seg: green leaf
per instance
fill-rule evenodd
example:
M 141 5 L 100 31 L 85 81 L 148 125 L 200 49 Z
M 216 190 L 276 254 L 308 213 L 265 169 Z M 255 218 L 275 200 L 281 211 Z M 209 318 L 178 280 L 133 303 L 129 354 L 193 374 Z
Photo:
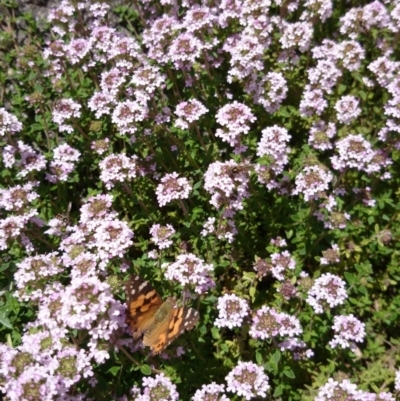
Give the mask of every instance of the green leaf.
M 108 372 L 112 374 L 114 376 L 116 376 L 120 370 L 122 368 L 119 366 L 115 366 L 111 367 L 109 370 L 108 368 Z
M 295 377 L 294 372 L 289 367 L 285 367 L 284 371 L 282 372 L 289 378 L 294 379 Z
M 1 324 L 9 329 L 12 329 L 13 327 L 5 312 L 1 311 L 3 312 L 0 312 L 0 324 Z
M 283 387 L 282 385 L 278 385 L 275 389 L 273 396 L 276 397 L 280 397 L 278 396 L 282 395 L 283 391 Z
M 220 334 L 218 328 L 214 326 L 213 328 L 212 326 L 211 332 L 212 336 L 214 339 L 218 339 L 220 338 Z
M 276 364 L 278 364 L 281 358 L 281 352 L 278 350 L 276 350 L 273 355 L 272 357 L 272 361 Z
M 151 375 L 152 371 L 150 366 L 146 364 L 145 364 L 140 367 L 140 369 L 141 373 L 145 375 Z

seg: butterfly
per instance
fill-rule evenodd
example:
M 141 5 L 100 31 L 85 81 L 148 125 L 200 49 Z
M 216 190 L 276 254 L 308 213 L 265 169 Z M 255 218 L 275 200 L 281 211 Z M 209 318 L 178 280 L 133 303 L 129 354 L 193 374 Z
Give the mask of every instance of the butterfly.
M 143 344 L 150 347 L 154 355 L 163 350 L 184 331 L 192 329 L 199 319 L 199 314 L 195 309 L 187 307 L 178 307 L 174 298 L 170 297 L 163 302 L 160 296 L 156 291 L 149 283 L 138 276 L 132 276 L 126 285 L 127 307 L 127 323 L 131 326 L 134 338 L 139 338 L 143 333 Z

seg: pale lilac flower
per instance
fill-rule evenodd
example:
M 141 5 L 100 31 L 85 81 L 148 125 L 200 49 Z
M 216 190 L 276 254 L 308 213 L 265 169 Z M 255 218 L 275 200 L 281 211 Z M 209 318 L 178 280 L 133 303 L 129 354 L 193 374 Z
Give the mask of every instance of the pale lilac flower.
M 118 103 L 116 106 L 112 114 L 112 122 L 116 124 L 117 128 L 121 134 L 133 134 L 137 131 L 138 127 L 138 123 L 146 119 L 148 114 L 148 110 L 146 106 L 137 102 L 129 100 L 124 101 L 126 102 Z
M 386 55 L 379 57 L 370 63 L 367 68 L 375 74 L 375 77 L 380 85 L 384 87 L 388 86 L 393 80 L 396 76 L 399 69 L 400 62 L 391 60 L 388 55 L 384 54 Z
M 362 59 L 365 59 L 365 52 L 363 48 L 358 41 L 350 40 L 348 41 L 344 41 L 338 44 L 337 48 L 338 56 L 344 68 L 348 69 L 350 71 L 355 71 L 360 68 Z
M 164 373 L 156 374 L 155 378 L 149 377 L 144 377 L 142 381 L 144 389 L 142 394 L 138 394 L 134 397 L 136 401 L 178 401 L 179 397 L 176 387 L 171 381 Z
M 342 71 L 339 69 L 334 61 L 330 59 L 323 59 L 318 61 L 316 66 L 308 69 L 307 73 L 308 79 L 310 83 L 309 87 L 314 89 L 318 89 L 325 93 L 330 94 L 332 93 L 333 89 L 337 84 L 338 80 L 342 75 Z
M 69 62 L 73 65 L 78 63 L 85 58 L 91 49 L 92 45 L 92 41 L 84 38 L 79 38 L 75 39 L 72 39 L 69 44 L 65 45 L 64 48 L 65 54 Z
M 35 171 L 40 171 L 45 169 L 46 165 L 46 161 L 45 157 L 37 152 L 30 146 L 25 144 L 21 141 L 17 141 L 17 148 L 10 145 L 5 146 L 3 153 L 3 161 L 6 167 L 11 167 L 15 166 L 19 171 L 17 175 L 19 177 L 23 177 L 27 176 L 30 172 Z M 19 156 L 17 160 L 16 156 Z
M 61 236 L 65 234 L 68 223 L 67 219 L 66 219 L 62 216 L 56 216 L 56 217 L 49 220 L 47 224 L 48 227 L 50 227 L 49 229 L 45 231 L 45 234 L 56 236 Z
M 152 259 L 157 260 L 159 258 L 159 254 L 157 250 L 151 250 L 153 251 L 149 251 L 147 255 L 148 255 L 149 259 Z
M 123 89 L 122 88 L 127 79 L 127 74 L 121 69 L 117 68 L 113 68 L 109 71 L 101 73 L 100 82 L 101 92 L 106 99 L 116 99 L 119 91 Z
M 135 87 L 135 96 L 139 99 L 143 99 L 144 102 L 150 99 L 152 94 L 158 89 L 163 89 L 165 86 L 166 77 L 162 74 L 160 68 L 154 65 L 146 64 L 134 70 L 130 81 Z
M 341 171 L 345 170 L 347 167 L 354 168 L 360 171 L 364 171 L 368 173 L 376 173 L 391 163 L 381 152 L 373 150 L 371 144 L 360 134 L 356 135 L 349 135 L 336 143 L 336 149 L 339 155 L 332 156 L 331 161 L 334 169 Z
M 292 337 L 300 335 L 302 333 L 302 329 L 299 320 L 295 317 L 282 312 L 280 313 L 274 309 L 263 305 L 260 309 L 253 313 L 252 320 L 252 324 L 249 333 L 252 338 L 263 340 L 279 336 L 284 336 Z
M 365 324 L 356 318 L 352 314 L 347 316 L 346 315 L 334 316 L 334 324 L 332 327 L 335 333 L 333 340 L 330 341 L 329 344 L 332 348 L 336 348 L 338 345 L 342 348 L 347 348 L 354 349 L 355 347 L 354 342 L 363 342 L 366 336 L 365 329 Z
M 335 136 L 337 131 L 334 123 L 330 122 L 328 124 L 324 121 L 320 120 L 313 123 L 310 129 L 310 134 L 308 139 L 308 143 L 314 148 L 322 151 L 333 148 L 333 144 L 329 140 Z
M 287 241 L 284 239 L 278 236 L 277 238 L 272 238 L 270 241 L 271 244 L 276 246 L 280 248 L 287 247 Z
M 222 384 L 218 384 L 214 382 L 207 385 L 203 385 L 201 389 L 197 390 L 194 395 L 191 399 L 191 401 L 229 401 L 229 400 L 224 393 L 226 387 Z
M 108 61 L 114 59 L 115 64 L 116 66 L 124 69 L 127 68 L 132 69 L 137 59 L 141 59 L 141 50 L 140 45 L 134 37 L 121 35 L 116 35 L 112 35 L 110 44 L 107 48 L 107 55 Z
M 169 58 L 167 49 L 173 39 L 179 31 L 181 24 L 175 17 L 165 14 L 160 17 L 152 21 L 152 23 L 149 28 L 144 30 L 143 35 L 143 42 L 149 50 L 148 53 L 148 57 L 159 62 L 158 63 L 164 64 L 168 62 Z
M 12 135 L 16 133 L 21 131 L 23 127 L 21 122 L 13 115 L 6 110 L 6 109 L 1 107 L 0 110 L 0 136 L 7 136 L 8 134 Z
M 265 400 L 266 394 L 270 387 L 268 377 L 264 372 L 263 368 L 251 362 L 247 362 L 239 361 L 236 367 L 226 376 L 227 386 L 227 390 L 245 398 L 246 400 L 250 400 L 255 397 L 263 397 Z
M 67 181 L 69 177 L 70 174 L 74 171 L 75 167 L 74 163 L 65 162 L 61 160 L 53 160 L 50 164 L 50 172 L 46 174 L 46 179 L 52 183 L 56 183 L 60 181 Z
M 131 181 L 132 179 L 137 177 L 138 169 L 138 157 L 134 155 L 130 157 L 124 154 L 111 154 L 103 159 L 99 164 L 100 172 L 100 179 L 105 185 L 108 190 L 114 187 L 115 184 L 119 182 L 120 183 L 127 181 Z
M 256 257 L 256 260 L 254 264 L 253 265 L 253 269 L 257 272 L 257 276 L 260 278 L 264 277 L 272 272 L 272 268 L 273 268 L 272 264 L 265 259 L 263 259 Z
M 342 96 L 336 103 L 334 107 L 337 112 L 337 117 L 338 121 L 346 125 L 350 123 L 355 119 L 361 114 L 361 110 L 359 107 L 359 103 L 358 99 L 353 96 Z
M 321 257 L 320 262 L 321 265 L 325 265 L 336 264 L 340 262 L 340 249 L 338 245 L 333 243 L 332 248 L 326 250 L 322 252 L 323 256 Z
M 90 330 L 100 315 L 107 311 L 110 303 L 114 301 L 110 287 L 107 283 L 99 281 L 98 277 L 77 277 L 66 287 L 62 302 L 61 312 L 59 318 L 65 325 L 73 329 L 81 329 Z
M 39 185 L 37 182 L 28 182 L 23 185 L 17 185 L 13 187 L 6 189 L 0 189 L 0 208 L 4 208 L 6 210 L 15 212 L 19 214 L 21 213 L 28 212 L 32 205 L 31 205 L 33 201 L 39 198 L 39 196 L 35 190 L 33 189 Z
M 16 264 L 18 269 L 14 274 L 14 277 L 17 289 L 16 296 L 20 299 L 26 301 L 39 299 L 42 295 L 42 291 L 47 280 L 53 276 L 63 272 L 64 268 L 56 253 L 55 252 L 47 254 L 34 256 L 25 258 L 20 262 Z
M 264 66 L 263 59 L 265 49 L 268 48 L 269 42 L 269 38 L 266 39 L 259 37 L 252 32 L 243 31 L 242 33 L 231 36 L 226 39 L 222 48 L 225 51 L 229 53 L 231 57 L 229 61 L 231 67 L 228 73 L 227 81 L 230 83 L 236 80 L 242 81 L 249 76 L 263 70 Z
M 89 99 L 87 104 L 89 109 L 95 113 L 96 118 L 100 118 L 104 115 L 111 115 L 111 109 L 115 106 L 116 102 L 114 95 L 108 92 L 95 92 L 91 98 Z
M 164 206 L 168 203 L 174 200 L 184 199 L 188 198 L 192 188 L 187 178 L 183 177 L 179 177 L 178 173 L 174 172 L 172 174 L 167 174 L 162 178 L 160 183 L 157 187 L 156 192 L 158 202 L 160 206 Z
M 73 127 L 65 122 L 71 119 L 78 118 L 81 116 L 80 108 L 81 110 L 81 105 L 73 100 L 67 98 L 65 99 L 61 99 L 55 102 L 53 109 L 52 119 L 59 127 L 59 131 L 62 132 L 73 133 Z
M 169 247 L 172 245 L 173 241 L 169 239 L 172 235 L 176 232 L 172 225 L 168 224 L 166 226 L 162 226 L 159 224 L 155 224 L 151 227 L 150 232 L 151 236 L 152 235 L 151 241 L 157 245 L 159 249 L 164 249 Z
M 305 348 L 307 347 L 305 342 L 295 337 L 290 337 L 285 339 L 285 340 L 278 344 L 278 348 L 283 352 L 288 351 L 292 352 L 294 360 L 304 360 L 312 358 L 314 356 L 314 352 L 310 349 Z
M 320 89 L 314 89 L 307 85 L 304 89 L 302 99 L 299 106 L 300 111 L 300 115 L 303 117 L 320 116 L 326 108 L 328 106 L 328 102 L 324 98 L 324 92 Z
M 111 208 L 113 200 L 113 196 L 109 194 L 101 194 L 89 197 L 86 201 L 82 206 L 80 210 L 80 223 L 89 223 L 95 220 L 102 220 L 106 218 L 110 220 L 116 217 L 116 212 L 112 212 Z
M 205 31 L 214 26 L 217 22 L 217 18 L 214 10 L 208 7 L 204 6 L 192 5 L 187 11 L 184 16 L 182 23 L 182 27 L 184 27 L 188 32 Z
M 170 46 L 168 51 L 168 55 L 170 60 L 174 65 L 175 69 L 179 69 L 183 66 L 190 66 L 200 57 L 201 53 L 205 46 L 199 39 L 192 34 L 187 32 L 185 32 L 178 35 L 172 42 Z
M 209 273 L 214 271 L 213 265 L 207 264 L 202 260 L 193 254 L 189 253 L 187 254 L 182 254 L 178 255 L 175 262 L 168 264 L 168 263 L 161 265 L 165 273 L 165 277 L 170 280 L 177 282 L 184 287 L 187 285 L 196 287 L 193 289 L 199 294 L 206 292 L 213 288 L 215 284 Z
M 217 307 L 219 314 L 217 318 L 214 323 L 216 327 L 227 327 L 231 329 L 235 327 L 239 327 L 243 324 L 243 320 L 248 316 L 250 311 L 249 306 L 247 301 L 241 298 L 234 294 L 226 294 L 221 297 L 219 297 L 217 303 Z
M 359 398 L 363 392 L 358 389 L 356 385 L 351 383 L 348 379 L 345 379 L 340 382 L 336 381 L 330 378 L 326 384 L 319 388 L 318 394 L 315 398 L 315 401 L 333 401 L 338 399 L 351 400 L 360 400 L 363 398 Z
M 232 146 L 237 146 L 240 140 L 240 135 L 249 133 L 250 128 L 250 124 L 256 120 L 256 118 L 249 107 L 236 101 L 232 103 L 224 106 L 218 110 L 216 117 L 216 122 L 224 127 L 221 129 L 217 129 L 215 135 Z
M 58 160 L 68 162 L 77 162 L 81 154 L 79 151 L 73 148 L 67 144 L 62 144 L 53 149 L 53 156 L 55 160 Z
M 306 301 L 314 310 L 318 314 L 323 312 L 323 307 L 328 305 L 332 308 L 338 305 L 342 305 L 348 297 L 345 287 L 346 283 L 339 277 L 330 273 L 320 275 L 322 277 L 317 278 L 308 293 Z
M 286 97 L 288 89 L 287 82 L 282 73 L 276 72 L 269 72 L 260 79 L 255 73 L 251 78 L 250 82 L 245 87 L 246 92 L 252 94 L 254 102 L 263 106 L 267 112 L 272 113 L 278 110 L 281 104 Z
M 241 164 L 237 163 L 233 160 L 229 160 L 228 162 L 222 163 L 218 161 L 209 165 L 204 177 L 205 183 L 203 188 L 212 195 L 210 203 L 218 209 L 224 206 L 232 210 L 239 210 L 243 209 L 242 201 L 249 196 L 248 189 L 250 165 L 245 163 Z
M 39 213 L 35 210 L 30 210 L 29 212 L 21 215 L 15 216 L 10 216 L 4 219 L 0 220 L 0 250 L 4 250 L 8 248 L 11 244 L 13 240 L 19 240 L 25 247 L 29 252 L 33 252 L 32 244 L 28 238 L 26 237 L 24 232 L 28 223 L 29 223 L 34 216 Z
M 332 0 L 306 0 L 302 5 L 305 9 L 301 15 L 299 19 L 309 21 L 313 23 L 316 23 L 315 19 L 318 18 L 323 22 L 324 22 L 331 17 L 333 10 L 333 4 Z
M 285 277 L 283 273 L 287 273 L 288 270 L 294 270 L 296 266 L 296 262 L 291 256 L 291 255 L 288 251 L 284 251 L 280 253 L 275 253 L 271 254 L 271 266 L 272 264 L 271 271 L 272 275 L 278 280 L 283 281 Z
M 310 45 L 313 34 L 313 25 L 308 22 L 298 22 L 294 23 L 283 23 L 283 30 L 281 38 L 279 40 L 281 44 L 283 49 L 297 48 L 300 52 L 304 52 L 308 50 Z
M 195 99 L 192 99 L 187 102 L 182 102 L 178 104 L 176 108 L 175 113 L 179 118 L 175 122 L 175 126 L 182 129 L 188 129 L 191 123 L 198 120 L 201 116 L 207 112 L 208 110 L 204 105 Z
M 287 145 L 291 137 L 286 129 L 275 125 L 262 130 L 262 136 L 257 147 L 257 156 L 262 157 L 266 157 L 269 164 L 269 169 L 272 170 L 275 175 L 282 173 L 286 164 L 288 163 L 288 155 L 290 150 Z
M 228 241 L 228 243 L 232 243 L 234 239 L 236 234 L 238 233 L 234 220 L 228 217 L 220 219 L 217 228 L 215 225 L 216 219 L 213 217 L 207 219 L 203 226 L 203 230 L 201 232 L 201 236 L 206 236 L 210 234 L 215 234 L 218 239 L 224 239 Z
M 134 235 L 133 231 L 129 227 L 128 222 L 117 219 L 109 220 L 104 219 L 96 221 L 92 238 L 92 241 L 88 241 L 87 246 L 90 248 L 94 247 L 99 256 L 100 259 L 104 262 L 116 257 L 123 257 L 128 248 L 133 245 L 132 239 Z
M 396 391 L 400 391 L 400 370 L 397 370 L 395 373 L 395 389 Z
M 30 366 L 25 368 L 23 372 L 18 377 L 8 380 L 2 387 L 2 392 L 6 394 L 9 401 L 21 401 L 31 399 L 31 397 L 26 395 L 33 394 L 37 394 L 40 398 L 41 401 L 53 401 L 55 397 L 59 394 L 59 378 L 55 376 L 44 366 Z
M 302 194 L 305 201 L 315 200 L 325 196 L 326 192 L 329 188 L 329 184 L 333 179 L 333 174 L 317 165 L 312 166 L 306 166 L 301 173 L 296 176 L 296 187 L 291 194 L 296 195 Z
M 109 138 L 105 138 L 104 140 L 100 140 L 94 141 L 91 143 L 91 149 L 95 151 L 98 155 L 102 155 L 109 150 L 110 146 L 110 142 Z

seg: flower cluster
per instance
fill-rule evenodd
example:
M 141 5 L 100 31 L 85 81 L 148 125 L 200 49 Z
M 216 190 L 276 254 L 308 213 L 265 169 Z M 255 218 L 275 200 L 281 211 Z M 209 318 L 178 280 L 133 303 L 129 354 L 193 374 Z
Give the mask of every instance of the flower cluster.
M 309 305 L 313 307 L 315 313 L 323 313 L 323 306 L 329 305 L 330 308 L 343 304 L 345 300 L 348 296 L 345 287 L 345 282 L 341 278 L 330 273 L 326 273 L 321 275 L 314 283 L 308 294 L 306 301 Z
M 201 389 L 197 390 L 193 397 L 190 399 L 193 401 L 230 401 L 224 393 L 226 387 L 222 384 L 220 385 L 214 382 L 207 385 L 203 385 Z
M 160 224 L 155 224 L 151 227 L 150 232 L 151 236 L 152 235 L 151 241 L 155 243 L 154 244 L 158 246 L 159 249 L 164 249 L 169 247 L 172 245 L 173 241 L 169 239 L 175 232 L 174 228 L 169 223 L 165 226 L 161 226 Z
M 249 195 L 247 188 L 249 181 L 249 170 L 250 166 L 247 164 L 236 163 L 234 160 L 230 160 L 224 163 L 220 162 L 215 162 L 209 165 L 204 177 L 205 181 L 204 187 L 212 196 L 210 202 L 217 209 L 225 207 L 233 213 L 237 210 L 241 210 L 243 207 L 242 203 Z
M 278 280 L 283 281 L 285 278 L 284 272 L 286 275 L 288 270 L 294 270 L 296 266 L 295 260 L 293 259 L 288 251 L 284 251 L 280 253 L 275 253 L 271 254 L 271 266 L 272 264 L 271 271 L 272 275 Z
M 175 172 L 170 174 L 166 174 L 162 179 L 156 190 L 157 199 L 160 206 L 164 206 L 171 201 L 176 200 L 187 199 L 192 188 L 187 178 L 183 177 L 179 177 L 178 173 Z
M 325 265 L 336 264 L 340 262 L 340 250 L 338 245 L 333 243 L 332 248 L 323 251 L 322 255 L 323 255 L 320 260 L 320 265 Z
M 302 173 L 299 173 L 296 177 L 296 187 L 292 193 L 295 195 L 299 194 L 303 194 L 305 201 L 315 200 L 320 198 L 326 196 L 326 192 L 329 188 L 329 184 L 333 179 L 333 174 L 329 172 L 318 166 L 314 165 L 305 167 Z
M 256 165 L 255 169 L 258 177 L 259 182 L 266 185 L 268 189 L 281 188 L 281 183 L 278 182 L 275 177 L 283 172 L 284 168 L 288 163 L 288 159 L 289 149 L 287 145 L 291 137 L 286 129 L 275 125 L 262 130 L 262 136 L 257 147 L 257 156 L 267 158 L 267 165 L 261 164 Z
M 63 144 L 54 149 L 53 155 L 54 159 L 50 164 L 50 173 L 46 174 L 46 177 L 50 182 L 55 183 L 59 181 L 67 181 L 69 174 L 75 169 L 75 165 L 81 155 L 80 152 L 66 144 Z
M 239 327 L 243 324 L 243 320 L 248 316 L 250 311 L 249 306 L 247 301 L 241 298 L 234 294 L 226 294 L 221 297 L 219 297 L 217 303 L 217 307 L 219 315 L 214 324 L 218 327 L 227 327 L 231 329 L 235 327 Z
M 329 344 L 332 348 L 336 348 L 338 345 L 342 348 L 354 348 L 354 342 L 362 342 L 364 339 L 366 334 L 365 331 L 365 324 L 361 322 L 356 318 L 352 315 L 347 316 L 342 315 L 334 317 L 334 322 L 333 329 L 335 333 L 334 339 L 330 341 Z
M 179 397 L 176 387 L 171 381 L 171 380 L 162 373 L 156 375 L 155 378 L 149 377 L 143 377 L 143 390 L 141 391 L 136 387 L 132 388 L 132 393 L 134 396 L 136 401 L 178 401 Z
M 251 127 L 248 125 L 256 120 L 249 107 L 236 101 L 231 104 L 228 104 L 224 106 L 217 112 L 216 117 L 217 122 L 225 128 L 221 129 L 217 129 L 215 135 L 231 145 L 230 146 L 239 148 L 241 134 L 247 134 Z
M 4 165 L 8 168 L 15 167 L 18 171 L 17 176 L 22 178 L 27 176 L 31 172 L 44 170 L 46 167 L 46 161 L 44 156 L 37 152 L 29 145 L 25 144 L 21 141 L 18 141 L 16 146 L 14 145 L 5 145 L 2 155 Z
M 124 154 L 111 154 L 105 158 L 99 163 L 100 171 L 101 171 L 100 176 L 101 181 L 105 184 L 106 188 L 109 189 L 113 188 L 115 184 L 119 182 L 119 183 L 132 180 L 132 179 L 137 177 L 138 169 L 139 169 L 137 156 L 132 156 L 130 157 Z
M 0 136 L 3 136 L 12 135 L 22 130 L 22 124 L 15 116 L 8 112 L 5 108 L 1 107 L 0 110 Z
M 247 401 L 255 397 L 266 397 L 266 392 L 270 389 L 268 376 L 264 372 L 263 368 L 251 362 L 245 362 L 239 361 L 236 367 L 226 376 L 227 386 L 227 390 L 245 398 Z
M 68 120 L 80 118 L 81 114 L 80 110 L 82 106 L 78 103 L 71 99 L 60 99 L 54 104 L 53 111 L 52 119 L 59 127 L 59 131 L 62 132 L 72 133 L 74 129 L 72 125 L 64 123 Z
M 330 378 L 326 384 L 319 388 L 318 395 L 315 397 L 315 401 L 333 401 L 338 399 L 355 400 L 387 401 L 395 401 L 395 397 L 391 394 L 386 392 L 381 392 L 377 394 L 372 393 L 361 390 L 354 384 L 350 380 L 346 379 L 339 381 Z
M 252 338 L 264 340 L 278 336 L 286 337 L 293 337 L 302 333 L 301 325 L 298 319 L 285 313 L 280 313 L 272 308 L 264 306 L 253 314 L 251 328 L 249 333 Z
M 187 253 L 189 254 L 182 254 L 177 256 L 175 263 L 165 264 L 161 267 L 164 269 L 166 278 L 172 281 L 176 281 L 183 286 L 194 286 L 194 290 L 199 294 L 205 293 L 215 286 L 215 284 L 209 272 L 213 272 L 214 268 L 211 264 L 207 264 L 202 260 L 193 254 Z
M 192 99 L 187 102 L 182 102 L 178 104 L 176 108 L 175 113 L 179 118 L 175 122 L 175 126 L 182 129 L 188 129 L 190 124 L 198 120 L 202 116 L 209 110 L 201 103 L 197 99 Z

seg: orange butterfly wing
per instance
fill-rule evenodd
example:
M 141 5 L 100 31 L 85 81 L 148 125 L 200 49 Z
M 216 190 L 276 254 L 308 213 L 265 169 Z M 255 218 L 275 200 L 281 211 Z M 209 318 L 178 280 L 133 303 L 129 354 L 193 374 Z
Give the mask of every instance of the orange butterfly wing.
M 154 288 L 149 283 L 137 276 L 133 276 L 127 283 L 125 288 L 127 296 L 127 322 L 131 327 L 134 337 L 138 337 L 149 329 L 153 322 L 155 314 L 163 302 L 161 298 Z
M 160 352 L 166 347 L 184 331 L 192 329 L 199 319 L 199 314 L 195 309 L 187 307 L 177 307 L 174 298 L 168 298 L 164 303 L 156 291 L 149 283 L 137 276 L 133 276 L 126 285 L 127 303 L 128 308 L 126 321 L 131 326 L 134 337 L 137 338 L 144 333 L 143 344 L 150 347 L 155 355 Z
M 185 307 L 177 308 L 175 305 L 169 312 L 165 319 L 160 322 L 157 322 L 144 334 L 143 344 L 150 347 L 155 355 L 164 349 L 181 334 L 186 330 L 191 330 L 199 319 L 199 313 L 192 308 Z

